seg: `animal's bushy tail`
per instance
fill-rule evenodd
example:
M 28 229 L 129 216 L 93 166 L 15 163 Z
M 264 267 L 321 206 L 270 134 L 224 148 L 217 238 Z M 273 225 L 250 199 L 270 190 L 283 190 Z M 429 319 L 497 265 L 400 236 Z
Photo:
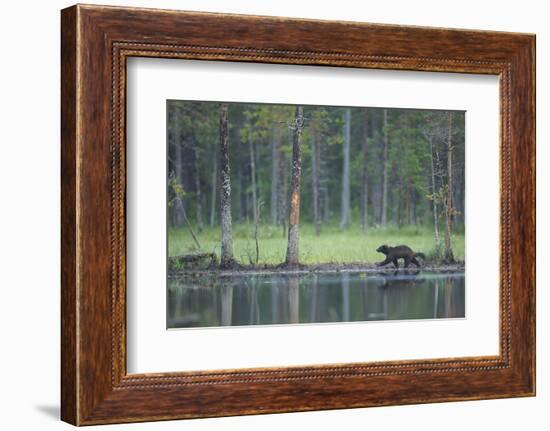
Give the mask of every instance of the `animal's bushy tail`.
M 424 253 L 420 252 L 416 252 L 415 254 L 414 252 L 415 257 L 419 257 L 423 259 L 424 260 L 426 260 L 426 257 Z

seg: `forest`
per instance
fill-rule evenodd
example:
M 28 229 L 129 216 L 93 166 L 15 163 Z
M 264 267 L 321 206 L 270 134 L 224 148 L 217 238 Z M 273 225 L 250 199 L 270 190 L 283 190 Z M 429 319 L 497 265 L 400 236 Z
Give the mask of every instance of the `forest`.
M 193 256 L 209 256 L 213 265 L 223 268 L 256 268 L 274 266 L 371 264 L 384 259 L 375 249 L 383 244 L 395 245 L 404 244 L 424 253 L 432 265 L 464 262 L 465 180 L 465 112 L 453 111 L 358 107 L 304 106 L 168 100 L 167 105 L 167 187 L 168 251 L 169 259 Z

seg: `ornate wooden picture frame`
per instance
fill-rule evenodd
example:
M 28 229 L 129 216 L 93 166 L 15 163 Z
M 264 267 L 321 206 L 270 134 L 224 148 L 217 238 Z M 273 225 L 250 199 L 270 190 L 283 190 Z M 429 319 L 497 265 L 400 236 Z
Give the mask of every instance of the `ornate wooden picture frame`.
M 61 419 L 79 425 L 360 407 L 525 396 L 535 395 L 535 39 L 534 35 L 385 25 L 79 5 L 62 10 L 61 44 L 62 196 L 62 315 Z M 126 374 L 126 234 L 125 230 L 126 154 L 126 60 L 133 56 L 301 65 L 325 65 L 358 68 L 469 73 L 498 75 L 500 84 L 500 150 L 501 162 L 500 228 L 500 355 L 494 356 L 252 369 L 144 374 Z

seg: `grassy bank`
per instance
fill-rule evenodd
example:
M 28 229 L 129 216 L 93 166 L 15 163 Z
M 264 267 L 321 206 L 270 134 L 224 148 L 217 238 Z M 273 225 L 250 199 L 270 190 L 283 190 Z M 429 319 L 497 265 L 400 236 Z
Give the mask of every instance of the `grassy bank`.
M 433 255 L 434 246 L 433 233 L 430 229 L 421 227 L 402 227 L 371 228 L 363 233 L 359 226 L 353 226 L 343 232 L 337 225 L 323 226 L 320 236 L 315 235 L 314 226 L 310 224 L 300 224 L 300 259 L 304 264 L 370 262 L 382 261 L 384 256 L 376 252 L 376 248 L 383 244 L 393 245 L 406 244 L 414 250 L 423 252 L 428 256 Z M 282 228 L 271 225 L 259 226 L 258 236 L 259 252 L 259 264 L 277 264 L 284 261 L 286 252 L 287 240 L 282 233 Z M 236 259 L 243 264 L 255 263 L 256 255 L 256 247 L 254 239 L 254 225 L 236 224 L 233 229 L 234 251 Z M 186 228 L 169 229 L 168 238 L 168 249 L 169 257 L 198 251 L 191 236 Z M 213 252 L 219 256 L 220 252 L 220 228 L 206 227 L 201 233 L 195 232 L 201 246 L 200 251 Z M 464 233 L 459 233 L 452 236 L 453 250 L 456 260 L 464 260 Z

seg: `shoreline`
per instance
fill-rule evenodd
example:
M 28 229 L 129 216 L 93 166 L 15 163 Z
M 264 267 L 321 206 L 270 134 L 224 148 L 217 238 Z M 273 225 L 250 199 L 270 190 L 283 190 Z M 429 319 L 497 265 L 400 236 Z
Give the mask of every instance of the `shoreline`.
M 465 271 L 465 262 L 459 262 L 454 264 L 428 264 L 418 268 L 413 265 L 405 269 L 402 265 L 398 268 L 391 266 L 379 267 L 372 263 L 323 264 L 302 265 L 294 266 L 276 265 L 250 266 L 238 266 L 234 268 L 223 269 L 218 267 L 213 268 L 193 269 L 168 270 L 167 275 L 168 278 L 177 278 L 207 276 L 216 276 L 221 277 L 255 275 L 295 275 L 316 274 L 339 273 L 366 273 L 374 275 L 403 274 L 417 274 L 425 272 L 436 273 L 456 273 Z

